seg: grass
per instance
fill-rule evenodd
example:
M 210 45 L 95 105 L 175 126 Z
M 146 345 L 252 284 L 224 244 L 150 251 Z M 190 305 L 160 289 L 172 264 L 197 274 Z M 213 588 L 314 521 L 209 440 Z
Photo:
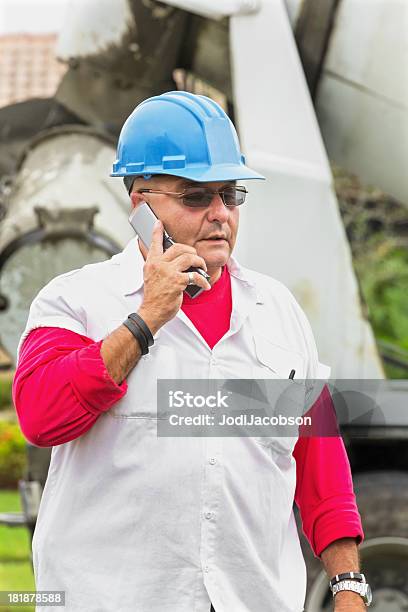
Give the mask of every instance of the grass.
M 34 578 L 31 566 L 30 555 L 31 543 L 29 531 L 25 528 L 9 527 L 0 525 L 0 591 L 26 590 L 31 591 L 35 590 Z M 5 490 L 0 490 L 0 512 L 20 512 L 21 508 L 19 495 L 17 491 Z M 1 612 L 34 612 L 34 606 L 1 606 Z

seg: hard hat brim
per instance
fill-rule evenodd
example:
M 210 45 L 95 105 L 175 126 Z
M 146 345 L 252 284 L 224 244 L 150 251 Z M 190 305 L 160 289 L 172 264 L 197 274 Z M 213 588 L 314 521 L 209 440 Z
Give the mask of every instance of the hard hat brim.
M 228 165 L 224 165 L 201 167 L 191 167 L 180 169 L 169 169 L 165 171 L 160 168 L 146 167 L 144 170 L 137 173 L 123 171 L 111 173 L 110 176 L 115 177 L 154 175 L 169 175 L 187 179 L 197 182 L 211 182 L 258 179 L 259 180 L 266 180 L 266 177 L 244 165 Z

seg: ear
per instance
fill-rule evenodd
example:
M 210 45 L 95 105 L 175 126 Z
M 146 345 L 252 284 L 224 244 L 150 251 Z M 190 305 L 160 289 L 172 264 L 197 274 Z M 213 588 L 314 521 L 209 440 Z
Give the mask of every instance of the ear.
M 138 192 L 131 192 L 130 197 L 132 204 L 132 208 L 134 208 L 144 200 L 143 194 L 142 194 Z

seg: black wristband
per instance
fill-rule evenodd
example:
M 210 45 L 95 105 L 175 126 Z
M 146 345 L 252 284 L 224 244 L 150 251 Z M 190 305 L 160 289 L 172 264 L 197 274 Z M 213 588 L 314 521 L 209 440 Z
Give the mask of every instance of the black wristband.
M 348 572 L 346 573 L 342 573 L 335 576 L 331 579 L 329 583 L 330 587 L 332 587 L 340 582 L 344 580 L 353 580 L 359 582 L 365 582 L 365 577 L 363 574 L 356 572 Z
M 149 328 L 141 316 L 136 313 L 132 313 L 128 315 L 128 318 L 132 319 L 141 329 L 145 336 L 147 341 L 148 347 L 151 347 L 154 343 L 154 339 L 152 334 Z
M 145 336 L 139 327 L 135 323 L 134 321 L 129 318 L 122 323 L 132 334 L 138 342 L 141 349 L 142 355 L 146 355 L 149 351 L 147 341 Z
M 140 325 L 133 319 L 131 315 L 129 315 L 127 320 L 134 326 L 138 328 L 140 333 L 143 337 L 144 341 L 144 345 L 147 347 L 149 346 L 148 344 L 148 340 L 145 333 L 144 332 Z

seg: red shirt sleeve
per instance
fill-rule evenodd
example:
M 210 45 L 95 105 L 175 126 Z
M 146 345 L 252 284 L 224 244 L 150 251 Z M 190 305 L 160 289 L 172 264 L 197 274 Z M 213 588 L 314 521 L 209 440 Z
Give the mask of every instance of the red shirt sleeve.
M 328 436 L 322 437 L 311 435 L 298 438 L 293 454 L 296 461 L 297 480 L 295 500 L 300 512 L 303 532 L 316 556 L 320 556 L 323 550 L 331 543 L 338 539 L 349 537 L 356 538 L 357 544 L 363 540 L 364 535 L 354 493 L 350 465 L 342 438 L 338 436 Z M 311 410 L 314 418 L 326 423 L 331 421 L 327 413 L 335 410 L 327 386 Z M 318 419 L 320 411 L 322 418 Z
M 125 395 L 127 388 L 126 379 L 119 385 L 110 377 L 100 353 L 102 341 L 96 342 L 89 338 L 65 329 L 49 327 L 41 327 L 31 331 L 22 346 L 18 365 L 13 381 L 12 391 L 13 399 L 21 429 L 28 441 L 35 445 L 47 447 L 64 443 L 79 437 L 91 428 L 99 416 Z

